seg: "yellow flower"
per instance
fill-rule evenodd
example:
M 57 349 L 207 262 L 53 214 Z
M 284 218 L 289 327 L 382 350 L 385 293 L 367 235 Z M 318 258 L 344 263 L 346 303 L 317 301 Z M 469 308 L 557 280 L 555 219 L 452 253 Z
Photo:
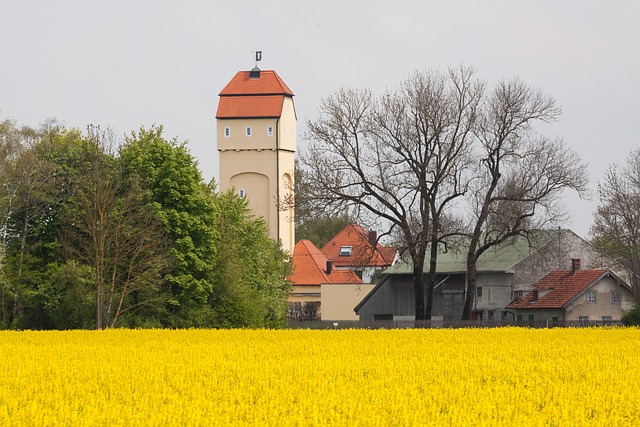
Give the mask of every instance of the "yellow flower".
M 635 328 L 603 329 L 542 329 L 504 328 L 500 329 L 330 330 L 125 330 L 45 332 L 0 332 L 0 426 L 40 426 L 57 425 L 90 426 L 171 425 L 186 426 L 343 426 L 516 425 L 639 425 L 640 409 L 632 403 L 640 400 L 640 330 Z

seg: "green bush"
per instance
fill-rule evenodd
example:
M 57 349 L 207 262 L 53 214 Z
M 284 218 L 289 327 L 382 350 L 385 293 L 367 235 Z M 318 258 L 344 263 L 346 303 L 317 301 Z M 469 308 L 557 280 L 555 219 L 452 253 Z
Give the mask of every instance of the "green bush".
M 624 325 L 629 326 L 640 326 L 640 304 L 635 306 L 630 310 L 623 315 L 621 320 Z

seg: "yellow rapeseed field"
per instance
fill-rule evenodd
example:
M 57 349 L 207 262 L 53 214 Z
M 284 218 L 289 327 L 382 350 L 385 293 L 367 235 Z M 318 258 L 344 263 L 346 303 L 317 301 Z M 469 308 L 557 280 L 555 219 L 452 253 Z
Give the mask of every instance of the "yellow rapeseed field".
M 45 332 L 0 332 L 0 426 L 96 425 L 115 426 L 146 425 L 206 425 L 334 426 L 519 425 L 525 426 L 640 425 L 640 329 L 631 328 L 609 329 L 501 329 L 421 330 L 279 330 L 125 330 Z

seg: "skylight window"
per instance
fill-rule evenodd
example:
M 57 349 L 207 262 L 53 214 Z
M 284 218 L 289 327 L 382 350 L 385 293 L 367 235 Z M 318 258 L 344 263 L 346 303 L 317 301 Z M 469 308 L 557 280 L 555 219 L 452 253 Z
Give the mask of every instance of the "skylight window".
M 341 256 L 351 256 L 352 250 L 352 246 L 341 246 L 339 254 Z

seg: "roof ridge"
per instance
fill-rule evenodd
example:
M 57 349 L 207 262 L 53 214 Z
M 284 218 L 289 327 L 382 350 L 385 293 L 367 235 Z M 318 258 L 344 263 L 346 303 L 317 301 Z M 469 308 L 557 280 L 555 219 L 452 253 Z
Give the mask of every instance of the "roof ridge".
M 261 70 L 259 78 L 251 78 L 251 71 L 239 71 L 219 93 L 219 97 L 256 95 L 280 95 L 293 97 L 294 95 L 291 90 L 277 73 L 273 70 Z

